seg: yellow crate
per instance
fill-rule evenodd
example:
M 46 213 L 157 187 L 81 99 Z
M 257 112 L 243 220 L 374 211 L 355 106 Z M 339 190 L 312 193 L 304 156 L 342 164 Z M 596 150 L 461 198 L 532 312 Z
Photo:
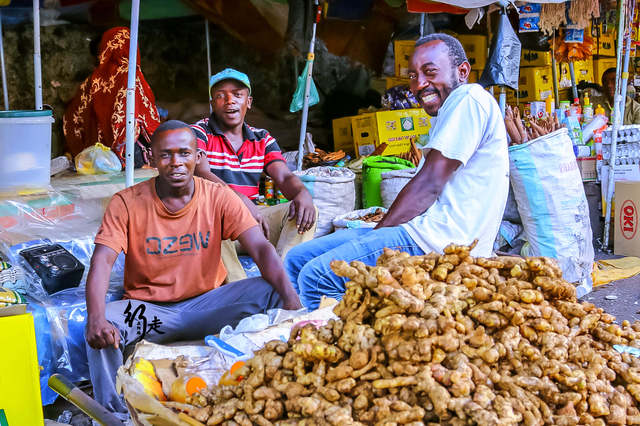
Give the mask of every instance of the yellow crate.
M 552 61 L 551 52 L 549 51 L 544 52 L 525 49 L 522 49 L 520 63 L 520 67 L 534 67 L 541 66 L 543 67 L 552 65 Z
M 594 82 L 601 85 L 602 77 L 603 73 L 610 68 L 616 68 L 616 58 L 599 58 L 593 60 L 593 72 Z
M 591 59 L 586 59 L 588 60 L 574 62 L 574 69 L 576 84 L 580 83 L 581 81 L 594 82 L 593 64 Z M 559 88 L 566 88 L 571 87 L 571 80 L 568 63 L 558 63 L 558 70 Z
M 342 150 L 346 153 L 353 153 L 354 151 L 352 127 L 351 126 L 351 120 L 356 116 L 349 116 L 332 120 L 333 135 L 334 143 L 334 151 Z
M 44 424 L 39 381 L 39 368 L 37 356 L 33 318 L 31 314 L 12 315 L 0 318 L 0 339 L 2 346 L 0 353 L 0 364 L 2 371 L 0 375 L 0 412 L 4 412 L 8 426 L 29 425 L 40 425 Z
M 487 59 L 487 37 L 483 35 L 458 35 L 457 38 L 462 44 L 472 69 L 480 71 L 484 69 Z
M 520 102 L 525 102 L 540 101 L 544 100 L 553 93 L 552 72 L 551 67 L 526 67 L 520 68 L 519 83 L 517 97 Z M 516 94 L 511 90 L 507 90 L 507 101 L 514 104 L 516 100 Z M 496 97 L 499 93 L 499 90 L 495 90 Z
M 400 85 L 404 85 L 408 86 L 409 84 L 409 78 L 407 77 L 386 77 L 386 89 Z
M 430 126 L 430 118 L 421 108 L 390 111 L 382 111 L 364 114 L 351 118 L 355 151 L 357 156 L 368 155 L 380 144 L 385 142 L 388 146 L 384 152 L 385 156 L 409 152 L 411 137 L 428 133 Z
M 415 40 L 395 40 L 394 43 L 395 74 L 398 77 L 408 77 L 408 70 L 410 58 L 413 53 L 415 44 Z

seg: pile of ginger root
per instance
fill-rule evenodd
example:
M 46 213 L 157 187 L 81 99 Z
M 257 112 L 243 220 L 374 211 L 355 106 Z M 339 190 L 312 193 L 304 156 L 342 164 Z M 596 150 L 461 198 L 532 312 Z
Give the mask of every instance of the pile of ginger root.
M 640 361 L 627 353 L 619 353 L 611 347 L 616 344 L 640 347 L 640 324 L 623 321 L 621 327 L 614 323 L 615 318 L 589 303 L 577 301 L 574 286 L 563 280 L 557 263 L 551 259 L 510 257 L 476 258 L 469 255 L 473 246 L 449 245 L 442 254 L 412 256 L 386 248 L 374 268 L 359 262 L 334 261 L 331 266 L 336 275 L 348 278 L 345 295 L 333 312 L 340 318 L 318 328 L 310 324 L 293 330 L 288 342 L 271 341 L 234 374 L 241 379 L 236 386 L 214 386 L 191 397 L 187 402 L 199 410 L 199 420 L 209 425 L 352 425 L 356 424 L 535 425 L 609 425 L 640 424 Z

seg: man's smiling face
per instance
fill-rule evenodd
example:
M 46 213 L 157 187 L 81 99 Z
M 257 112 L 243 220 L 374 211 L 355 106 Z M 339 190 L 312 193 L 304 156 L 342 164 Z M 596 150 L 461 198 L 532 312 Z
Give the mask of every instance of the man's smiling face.
M 211 94 L 212 98 L 211 103 L 214 114 L 218 123 L 224 130 L 234 128 L 243 123 L 247 110 L 251 108 L 252 99 L 249 95 L 249 89 L 240 82 L 232 79 L 228 79 L 220 82 L 211 88 Z
M 435 117 L 445 100 L 453 90 L 466 81 L 470 70 L 469 62 L 464 62 L 457 67 L 452 63 L 447 45 L 442 40 L 433 40 L 416 47 L 409 64 L 410 89 L 427 114 Z

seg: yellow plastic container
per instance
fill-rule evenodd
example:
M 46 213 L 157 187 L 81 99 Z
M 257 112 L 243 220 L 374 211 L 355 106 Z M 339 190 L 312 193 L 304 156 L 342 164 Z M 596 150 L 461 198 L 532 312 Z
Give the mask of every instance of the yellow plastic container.
M 520 102 L 543 101 L 553 93 L 552 72 L 551 67 L 526 67 L 520 69 L 519 84 L 517 96 Z M 516 95 L 513 90 L 508 90 L 507 101 L 510 103 L 515 102 Z M 499 90 L 493 92 L 499 94 Z
M 346 153 L 354 153 L 352 126 L 351 125 L 351 121 L 354 116 L 349 116 L 332 120 L 332 124 L 334 144 L 334 151 L 342 150 Z
M 2 344 L 0 352 L 0 412 L 4 412 L 8 426 L 42 425 L 44 423 L 39 382 L 39 368 L 37 356 L 33 318 L 31 314 L 21 314 L 12 316 L 0 317 L 0 340 Z
M 594 36 L 594 47 L 592 51 L 593 55 L 609 57 L 616 57 L 616 29 L 612 29 L 607 33 L 601 33 L 599 38 L 597 40 Z M 591 32 L 591 26 L 588 27 L 589 35 Z
M 593 60 L 593 64 L 594 82 L 601 85 L 602 76 L 607 69 L 616 67 L 616 58 L 599 58 Z
M 406 85 L 408 86 L 410 81 L 408 77 L 386 77 L 386 89 L 400 85 Z
M 487 36 L 483 35 L 458 35 L 457 38 L 462 44 L 472 69 L 482 71 L 486 65 L 488 52 Z
M 394 43 L 394 51 L 395 73 L 396 77 L 408 77 L 408 71 L 409 61 L 413 53 L 415 44 L 415 40 L 395 40 Z
M 521 55 L 520 66 L 523 67 L 534 67 L 543 66 L 541 67 L 551 66 L 552 64 L 551 52 L 549 51 L 544 52 L 525 49 L 522 49 Z
M 388 145 L 383 154 L 388 155 L 401 154 L 410 150 L 410 137 L 427 134 L 430 128 L 430 118 L 421 108 L 390 111 L 382 111 L 364 114 L 352 118 L 352 127 L 356 156 L 369 155 L 379 144 L 384 143 Z

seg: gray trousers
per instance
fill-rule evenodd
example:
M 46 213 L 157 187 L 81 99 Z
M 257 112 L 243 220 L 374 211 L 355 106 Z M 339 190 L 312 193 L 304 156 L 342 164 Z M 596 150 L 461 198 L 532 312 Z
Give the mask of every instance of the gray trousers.
M 153 303 L 131 299 L 112 302 L 107 304 L 105 318 L 119 330 L 121 339 L 119 348 L 109 347 L 97 350 L 86 344 L 90 374 L 95 399 L 108 410 L 115 414 L 124 414 L 128 412 L 125 404 L 115 390 L 115 379 L 118 368 L 123 365 L 125 347 L 143 339 L 156 343 L 165 343 L 183 340 L 194 340 L 201 339 L 208 335 L 217 333 L 226 325 L 235 326 L 242 319 L 253 314 L 264 313 L 269 309 L 282 307 L 282 300 L 273 287 L 260 277 L 256 277 L 230 283 L 196 297 L 175 303 Z

